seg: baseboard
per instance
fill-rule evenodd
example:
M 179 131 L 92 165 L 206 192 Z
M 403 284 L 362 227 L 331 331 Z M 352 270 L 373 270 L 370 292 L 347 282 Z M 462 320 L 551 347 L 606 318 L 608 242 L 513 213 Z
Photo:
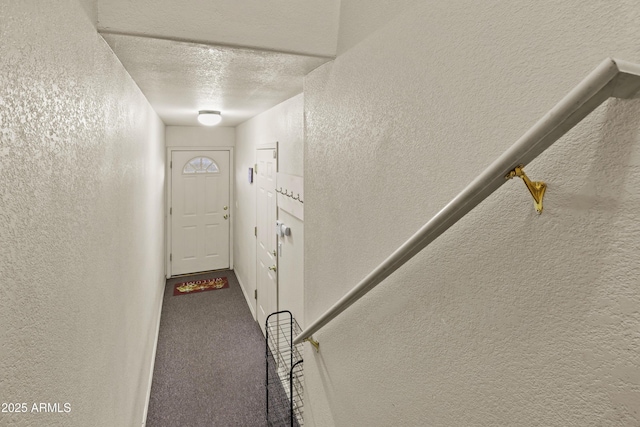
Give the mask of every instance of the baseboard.
M 239 283 L 244 296 L 247 303 L 252 314 L 254 320 L 256 320 L 255 304 L 252 304 L 252 301 L 255 302 L 255 299 L 253 298 L 250 299 L 246 292 L 246 289 L 238 274 L 236 274 L 236 277 Z
M 158 309 L 158 318 L 156 328 L 154 344 L 152 352 L 152 357 L 150 367 L 148 388 L 147 389 L 146 401 L 141 426 L 145 427 L 148 413 L 153 376 L 154 369 L 155 365 L 156 356 L 159 334 L 160 322 L 165 291 L 166 282 L 163 277 L 161 289 L 161 296 Z

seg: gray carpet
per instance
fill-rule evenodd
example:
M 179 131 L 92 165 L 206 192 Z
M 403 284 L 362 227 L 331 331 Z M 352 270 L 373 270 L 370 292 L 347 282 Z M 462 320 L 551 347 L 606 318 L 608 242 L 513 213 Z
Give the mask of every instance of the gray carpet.
M 148 414 L 146 427 L 191 427 L 208 426 L 231 427 L 261 427 L 266 425 L 265 392 L 265 344 L 259 325 L 254 321 L 233 271 L 226 270 L 197 276 L 168 280 L 166 285 Z M 173 296 L 173 285 L 184 281 L 224 276 L 228 278 L 229 288 L 186 295 Z

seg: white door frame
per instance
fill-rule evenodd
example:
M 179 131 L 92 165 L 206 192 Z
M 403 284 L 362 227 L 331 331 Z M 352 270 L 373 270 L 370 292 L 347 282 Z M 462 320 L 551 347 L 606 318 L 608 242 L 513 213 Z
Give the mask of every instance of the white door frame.
M 267 150 L 269 149 L 276 150 L 277 156 L 277 164 L 278 170 L 280 166 L 279 162 L 280 158 L 280 154 L 278 148 L 279 142 L 277 141 L 261 144 L 257 144 L 254 149 L 254 165 L 257 164 L 257 152 L 262 149 Z M 254 288 L 256 291 L 258 282 L 257 278 L 258 262 L 258 244 L 256 236 L 254 248 L 255 262 L 254 268 L 255 270 L 255 279 Z M 258 317 L 258 301 L 255 297 L 253 304 L 253 309 L 254 319 L 257 323 Z M 256 210 L 256 227 L 257 225 L 257 201 L 258 195 L 257 188 L 254 188 L 254 199 Z M 276 220 L 278 216 L 277 195 L 275 200 L 276 204 Z M 276 284 L 278 282 L 279 277 L 276 271 Z M 273 228 L 275 231 L 275 224 L 273 224 Z M 276 266 L 278 261 L 276 256 Z M 277 177 L 277 170 L 276 175 Z
M 165 189 L 166 193 L 165 220 L 166 239 L 165 240 L 165 275 L 168 280 L 172 275 L 170 258 L 172 243 L 171 223 L 170 208 L 172 204 L 172 186 L 171 161 L 173 151 L 229 151 L 229 171 L 230 175 L 229 184 L 230 215 L 229 232 L 229 260 L 230 264 L 229 268 L 233 269 L 234 263 L 233 254 L 234 244 L 233 233 L 234 218 L 235 214 L 234 209 L 235 168 L 234 157 L 234 147 L 230 146 L 202 147 L 176 147 L 167 147 L 167 155 L 165 163 L 165 180 L 166 184 Z

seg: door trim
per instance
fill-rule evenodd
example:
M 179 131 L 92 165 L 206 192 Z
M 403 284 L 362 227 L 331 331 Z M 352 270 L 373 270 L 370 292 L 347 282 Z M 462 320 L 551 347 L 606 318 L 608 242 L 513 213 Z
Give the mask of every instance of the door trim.
M 234 191 L 235 168 L 234 155 L 234 147 L 230 146 L 202 147 L 196 147 L 192 146 L 186 147 L 182 147 L 173 146 L 167 148 L 165 162 L 165 218 L 165 276 L 167 279 L 172 278 L 170 256 L 172 244 L 171 221 L 169 212 L 172 202 L 172 177 L 170 164 L 173 151 L 225 151 L 229 152 L 229 199 L 230 203 L 229 244 L 229 269 L 233 269 L 234 265 L 234 257 L 233 259 L 234 245 L 233 232 L 235 212 L 235 206 L 233 202 L 235 200 Z
M 269 149 L 276 150 L 278 158 L 277 168 L 280 168 L 279 159 L 280 155 L 279 150 L 279 141 L 274 141 L 262 144 L 256 144 L 254 148 L 254 166 L 257 161 L 258 150 L 267 150 Z M 257 290 L 258 278 L 257 280 L 258 268 L 258 244 L 257 237 L 254 241 L 254 254 L 255 258 L 254 269 L 254 289 Z M 254 319 L 257 323 L 258 311 L 258 300 L 253 298 L 252 311 L 254 315 Z M 256 211 L 255 222 L 257 227 L 257 219 L 258 195 L 257 188 L 254 188 L 254 203 Z M 277 198 L 276 198 L 276 219 L 278 215 Z M 276 282 L 278 282 L 278 275 L 276 275 Z M 275 229 L 275 224 L 273 226 Z

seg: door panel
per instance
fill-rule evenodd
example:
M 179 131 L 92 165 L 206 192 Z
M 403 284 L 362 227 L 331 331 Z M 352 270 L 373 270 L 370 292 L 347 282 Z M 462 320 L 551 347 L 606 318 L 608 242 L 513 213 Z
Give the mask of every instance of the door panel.
M 220 189 L 219 187 L 220 181 L 219 177 L 215 176 L 205 176 L 205 194 L 220 194 Z M 204 200 L 205 204 L 205 213 L 208 215 L 213 215 L 218 213 L 222 208 L 217 201 L 213 198 L 207 198 Z
M 257 194 L 257 286 L 258 290 L 257 311 L 257 319 L 264 334 L 266 316 L 278 310 L 278 302 L 277 271 L 273 269 L 277 267 L 275 226 L 277 217 L 276 196 L 275 192 L 276 186 L 277 157 L 275 149 L 258 149 L 257 154 L 257 161 L 258 169 L 256 174 Z
M 230 171 L 228 151 L 173 151 L 172 156 L 172 201 L 171 228 L 171 274 L 175 275 L 229 268 L 229 217 L 223 218 L 231 212 L 222 208 L 229 205 L 229 185 Z
M 218 250 L 219 248 L 215 242 L 220 241 L 220 226 L 217 224 L 206 225 L 205 238 L 205 256 L 210 257 L 219 256 Z
M 182 177 L 182 188 L 183 194 L 178 196 L 182 201 L 184 211 L 181 213 L 185 216 L 195 216 L 197 213 L 197 181 L 196 177 Z

